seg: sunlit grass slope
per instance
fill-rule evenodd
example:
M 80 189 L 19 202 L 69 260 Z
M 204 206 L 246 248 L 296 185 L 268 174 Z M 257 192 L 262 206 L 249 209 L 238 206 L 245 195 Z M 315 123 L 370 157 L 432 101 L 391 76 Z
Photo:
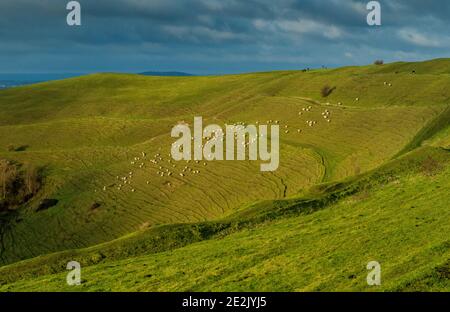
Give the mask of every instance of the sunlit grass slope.
M 195 236 L 182 225 L 180 233 L 164 227 L 175 224 L 219 222 L 225 218 L 246 218 L 261 204 L 270 212 L 278 207 L 276 200 L 303 198 L 319 185 L 353 179 L 405 155 L 409 155 L 425 144 L 447 155 L 444 149 L 449 147 L 450 60 L 434 60 L 420 63 L 394 63 L 381 66 L 349 67 L 329 70 L 289 71 L 208 77 L 152 77 L 118 74 L 98 74 L 0 91 L 0 158 L 33 163 L 45 168 L 45 183 L 37 198 L 14 212 L 1 216 L 1 263 L 6 264 L 58 251 L 79 249 L 102 243 L 122 242 L 123 254 L 105 257 L 112 261 L 149 261 L 178 261 L 196 248 L 205 248 L 204 257 L 213 257 L 222 244 L 232 244 L 234 239 L 251 242 L 254 228 L 235 226 L 225 239 L 188 245 L 211 237 L 201 231 Z M 279 121 L 281 133 L 281 152 L 280 167 L 275 173 L 260 173 L 258 161 L 169 163 L 170 129 L 180 121 L 192 124 L 194 116 L 203 116 L 204 124 L 241 122 L 262 124 Z M 351 208 L 360 213 L 386 204 L 386 221 L 398 212 L 398 198 L 388 199 L 396 190 L 391 183 L 366 194 L 372 203 L 346 201 L 320 204 L 328 209 L 306 216 L 296 216 L 257 225 L 261 235 L 270 234 L 270 240 L 282 240 L 282 229 L 295 223 L 304 224 L 307 232 L 314 215 L 325 214 L 329 221 L 321 225 L 330 229 L 329 249 L 335 243 L 336 253 L 340 248 L 333 231 L 337 225 L 332 222 L 334 214 L 344 219 Z M 413 190 L 421 185 L 430 192 L 435 179 L 442 184 L 448 171 L 442 171 L 437 178 L 426 179 L 420 173 L 409 179 L 407 169 L 396 183 L 411 183 L 405 194 L 405 203 L 413 202 L 416 195 Z M 323 259 L 322 248 L 313 249 L 314 241 L 322 245 L 322 238 L 311 227 L 310 244 L 291 251 L 294 255 L 308 251 Z M 347 285 L 334 282 L 328 286 L 322 283 L 301 285 L 292 281 L 292 289 L 318 289 L 337 286 L 347 290 Z M 42 198 L 58 198 L 58 204 L 45 211 L 35 211 Z M 177 285 L 169 283 L 158 287 L 142 286 L 149 290 L 176 289 L 195 289 L 193 285 Z M 118 189 L 121 177 L 133 172 L 132 183 Z M 213 284 L 215 289 L 230 289 L 238 284 L 229 281 Z M 416 213 L 431 214 L 445 205 L 435 207 L 431 204 Z M 326 98 L 321 97 L 321 89 L 326 85 L 337 88 Z M 293 233 L 284 233 L 301 241 L 303 233 L 293 226 Z M 173 176 L 158 176 L 159 167 L 172 170 Z M 237 249 L 228 259 L 230 266 L 237 266 Z M 185 166 L 200 173 L 179 176 Z M 390 223 L 385 232 L 378 232 L 386 241 L 388 231 L 397 231 Z M 151 237 L 137 235 L 141 232 L 163 231 Z M 18 152 L 8 151 L 8 145 L 25 148 Z M 120 238 L 128 234 L 137 239 L 134 243 Z M 353 244 L 357 233 L 351 232 L 346 238 Z M 100 245 L 93 248 L 101 254 L 107 254 Z M 265 257 L 272 262 L 275 256 L 268 251 Z M 270 289 L 254 278 L 254 287 L 261 286 Z M 321 266 L 310 267 L 312 277 Z M 158 164 L 150 162 L 155 155 L 161 158 Z M 421 227 L 410 229 L 405 234 L 421 231 Z M 254 248 L 262 252 L 266 246 L 262 243 Z M 245 274 L 239 268 L 229 276 Z M 98 289 L 102 285 L 92 282 L 90 289 Z M 334 271 L 324 271 L 323 280 L 327 278 Z M 437 234 L 443 230 L 444 223 L 435 228 Z M 13 276 L 13 269 L 5 267 L 9 273 L 3 276 Z M 227 270 L 216 279 L 228 278 Z M 329 123 L 322 115 L 329 110 Z M 306 122 L 311 120 L 317 122 L 312 128 Z M 47 257 L 28 260 L 32 264 Z M 398 257 L 412 257 L 407 251 Z M 25 266 L 16 272 L 26 272 L 29 267 Z M 98 274 L 95 267 L 90 267 L 92 274 Z M 281 288 L 288 286 L 272 281 Z M 441 256 L 433 265 L 446 258 Z M 62 261 L 68 260 L 63 252 Z M 168 251 L 183 246 L 180 250 Z M 86 261 L 91 265 L 97 261 Z
M 264 202 L 246 209 L 219 221 L 190 224 L 170 225 L 140 231 L 116 241 L 86 249 L 70 251 L 45 256 L 0 268 L 2 291 L 34 290 L 39 291 L 177 291 L 347 291 L 351 290 L 368 291 L 392 290 L 413 291 L 450 290 L 449 270 L 450 244 L 448 233 L 450 229 L 449 218 L 450 152 L 439 148 L 423 148 L 366 174 L 337 183 L 320 185 L 305 196 L 274 202 Z M 74 288 L 65 284 L 65 264 L 72 260 L 78 260 L 83 266 L 83 284 Z M 371 261 L 378 261 L 382 267 L 382 286 L 371 287 L 366 284 L 367 264 Z M 432 158 L 437 165 L 432 172 L 423 166 L 423 161 Z

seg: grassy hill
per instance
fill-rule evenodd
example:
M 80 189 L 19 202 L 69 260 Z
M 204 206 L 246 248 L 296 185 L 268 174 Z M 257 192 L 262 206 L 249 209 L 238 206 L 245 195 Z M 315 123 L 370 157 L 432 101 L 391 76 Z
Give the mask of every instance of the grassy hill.
M 64 286 L 65 263 L 78 260 L 84 268 L 82 290 L 368 290 L 365 281 L 367 261 L 376 260 L 382 264 L 384 282 L 380 290 L 449 290 L 448 196 L 450 117 L 450 61 L 445 59 L 418 63 L 396 63 L 380 66 L 350 67 L 330 70 L 290 71 L 209 77 L 151 77 L 117 74 L 98 74 L 0 91 L 0 158 L 44 167 L 45 181 L 43 189 L 23 207 L 0 215 L 1 260 L 0 279 L 1 290 L 60 289 Z M 169 162 L 170 129 L 181 120 L 192 124 L 194 116 L 203 116 L 205 123 L 261 122 L 279 120 L 282 131 L 280 168 L 274 173 L 260 173 L 258 162 Z M 56 206 L 38 212 L 39 201 L 45 198 L 58 199 Z M 121 178 L 133 171 L 131 184 L 118 188 Z M 336 88 L 326 99 L 320 95 L 325 84 Z M 178 176 L 185 166 L 201 173 Z M 161 177 L 156 171 L 168 168 L 174 175 Z M 331 112 L 330 123 L 320 115 L 326 110 Z M 23 147 L 20 151 L 8 151 L 8 145 Z M 317 120 L 315 127 L 308 127 L 306 120 Z M 157 153 L 158 164 L 151 163 Z

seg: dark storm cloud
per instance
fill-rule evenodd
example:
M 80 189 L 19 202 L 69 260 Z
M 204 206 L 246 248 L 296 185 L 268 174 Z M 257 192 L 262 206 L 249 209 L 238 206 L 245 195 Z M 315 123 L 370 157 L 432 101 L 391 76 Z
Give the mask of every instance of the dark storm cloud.
M 381 57 L 387 61 L 400 60 L 414 60 L 448 56 L 450 37 L 450 1 L 442 0 L 421 1 L 417 0 L 399 0 L 381 1 L 383 26 L 373 28 L 366 25 L 367 1 L 355 0 L 180 0 L 80 0 L 82 7 L 82 27 L 70 27 L 66 25 L 66 0 L 2 0 L 0 4 L 0 72 L 107 71 L 180 70 L 198 73 L 213 73 L 309 67 L 324 65 L 332 66 L 368 63 Z

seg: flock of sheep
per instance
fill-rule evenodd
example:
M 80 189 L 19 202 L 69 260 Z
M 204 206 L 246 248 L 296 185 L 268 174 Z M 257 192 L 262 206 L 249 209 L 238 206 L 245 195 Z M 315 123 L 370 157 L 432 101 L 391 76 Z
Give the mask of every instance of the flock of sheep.
M 325 109 L 323 113 L 322 111 L 322 116 L 328 123 L 331 122 L 331 112 L 327 109 Z M 314 108 L 311 106 L 306 107 L 302 108 L 302 110 L 298 112 L 298 115 L 301 116 L 306 113 L 311 111 Z M 306 124 L 310 127 L 316 126 L 317 122 L 318 121 L 312 120 L 306 120 Z M 280 124 L 280 120 L 267 120 L 266 123 L 269 124 Z M 287 123 L 285 126 L 284 124 L 284 131 L 287 135 L 288 134 L 290 133 L 289 126 Z M 302 131 L 301 129 L 297 129 L 297 133 L 301 133 Z M 338 105 L 343 105 L 339 101 Z M 259 124 L 259 120 L 254 123 Z M 325 104 L 329 105 L 331 104 L 327 103 Z
M 106 191 L 110 188 L 114 187 L 119 191 L 126 188 L 133 193 L 137 191 L 133 186 L 133 181 L 136 171 L 145 169 L 148 167 L 150 172 L 154 172 L 155 176 L 171 178 L 177 173 L 181 178 L 186 176 L 189 174 L 195 175 L 201 172 L 196 166 L 202 165 L 206 167 L 208 163 L 204 162 L 187 160 L 185 166 L 175 164 L 175 161 L 173 161 L 169 153 L 166 159 L 159 153 L 155 154 L 152 158 L 148 158 L 146 153 L 142 151 L 141 155 L 134 157 L 130 164 L 132 167 L 129 172 L 121 176 L 116 176 L 116 183 L 114 183 L 109 186 L 103 186 L 102 190 Z M 171 187 L 172 183 L 166 180 L 165 186 Z M 146 180 L 147 185 L 151 184 L 150 180 Z
M 161 153 L 157 153 L 152 157 L 148 157 L 144 151 L 138 156 L 134 157 L 130 162 L 131 168 L 127 173 L 121 176 L 116 176 L 116 182 L 108 186 L 103 186 L 102 190 L 106 191 L 110 188 L 115 188 L 120 191 L 125 189 L 133 193 L 137 191 L 136 190 L 133 185 L 135 174 L 138 170 L 150 169 L 146 173 L 149 178 L 152 171 L 155 176 L 176 179 L 175 176 L 179 176 L 178 180 L 190 175 L 196 175 L 201 173 L 199 166 L 207 167 L 207 162 L 201 161 L 194 161 L 186 160 L 184 165 L 173 160 L 170 154 L 168 154 L 168 158 L 164 158 Z M 327 123 L 331 122 L 331 112 L 326 108 L 321 114 L 321 115 Z M 299 117 L 306 115 L 313 110 L 313 106 L 307 106 L 297 113 Z M 310 127 L 313 127 L 319 123 L 315 120 L 305 120 L 306 124 Z M 282 121 L 278 120 L 267 120 L 266 123 L 280 125 Z M 288 124 L 283 125 L 284 133 L 289 134 L 290 132 L 290 128 Z M 171 187 L 173 180 L 163 182 L 166 186 Z M 235 122 L 234 125 L 246 126 L 246 123 L 242 122 Z M 296 133 L 302 133 L 302 130 L 298 128 Z M 147 179 L 146 184 L 150 185 L 151 181 Z M 254 122 L 258 125 L 260 121 Z M 251 142 L 246 142 L 245 145 L 247 145 Z

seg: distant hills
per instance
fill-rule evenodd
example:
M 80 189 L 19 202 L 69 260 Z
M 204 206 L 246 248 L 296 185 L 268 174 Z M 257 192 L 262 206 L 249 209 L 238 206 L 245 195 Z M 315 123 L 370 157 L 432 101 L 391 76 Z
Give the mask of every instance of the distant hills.
M 21 74 L 15 73 L 0 73 L 0 90 L 3 89 L 20 86 L 28 85 L 43 82 L 49 81 L 60 80 L 80 76 L 84 74 L 80 73 L 19 73 Z
M 49 81 L 58 80 L 80 76 L 81 74 L 73 74 L 67 73 L 69 74 L 0 74 L 0 90 L 3 89 L 20 86 L 43 82 Z M 196 76 L 190 73 L 171 71 L 165 72 L 153 71 L 149 71 L 145 72 L 139 73 L 139 75 L 151 76 L 170 77 L 181 77 Z
M 166 72 L 154 71 L 149 71 L 140 73 L 141 75 L 152 76 L 165 76 L 182 77 L 189 76 L 193 76 L 195 75 L 183 72 L 170 71 Z

